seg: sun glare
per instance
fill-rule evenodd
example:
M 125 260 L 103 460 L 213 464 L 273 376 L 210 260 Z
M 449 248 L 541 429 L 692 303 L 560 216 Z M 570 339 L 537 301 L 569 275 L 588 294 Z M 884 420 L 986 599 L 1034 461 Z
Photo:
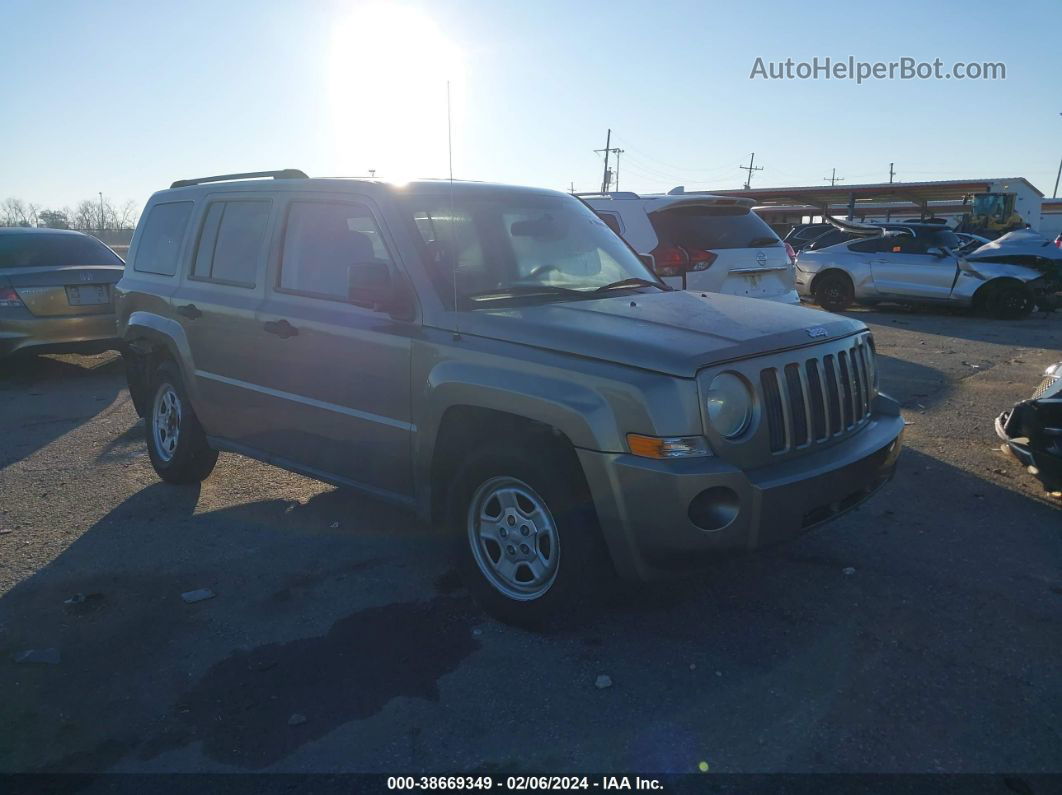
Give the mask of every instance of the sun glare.
M 332 35 L 329 68 L 329 95 L 333 141 L 333 164 L 338 174 L 350 176 L 368 175 L 372 169 L 377 177 L 397 181 L 426 176 L 446 177 L 448 169 L 447 144 L 447 84 L 449 80 L 455 141 L 460 114 L 462 75 L 460 52 L 421 11 L 409 7 L 380 4 L 358 8 L 336 25 Z

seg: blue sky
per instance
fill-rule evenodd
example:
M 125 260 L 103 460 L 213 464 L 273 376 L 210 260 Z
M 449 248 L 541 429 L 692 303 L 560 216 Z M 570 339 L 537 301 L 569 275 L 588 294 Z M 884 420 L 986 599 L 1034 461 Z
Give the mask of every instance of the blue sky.
M 399 3 L 319 2 L 43 2 L 0 0 L 4 30 L 5 87 L 0 108 L 0 197 L 15 196 L 47 206 L 71 205 L 100 191 L 117 201 L 142 201 L 177 177 L 296 166 L 313 176 L 358 175 L 373 167 L 381 177 L 444 176 L 446 172 L 446 81 L 453 95 L 454 170 L 457 177 L 586 190 L 599 188 L 605 128 L 613 128 L 613 145 L 622 147 L 620 188 L 634 190 L 740 187 L 749 152 L 757 152 L 756 186 L 821 184 L 833 167 L 849 183 L 887 180 L 891 160 L 901 181 L 1023 175 L 1050 196 L 1062 150 L 1062 100 L 1057 93 L 1062 9 L 1059 0 L 865 3 L 699 2 L 529 2 L 462 0 Z M 756 56 L 772 61 L 852 57 L 865 60 L 1004 61 L 1008 75 L 1004 81 L 768 81 L 748 79 Z

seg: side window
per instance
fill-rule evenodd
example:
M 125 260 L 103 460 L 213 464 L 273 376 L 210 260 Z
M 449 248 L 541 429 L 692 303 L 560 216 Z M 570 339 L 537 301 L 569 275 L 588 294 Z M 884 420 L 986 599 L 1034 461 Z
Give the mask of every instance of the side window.
M 850 251 L 865 253 L 875 253 L 885 250 L 886 239 L 881 237 L 875 237 L 862 240 L 858 240 L 848 245 Z
M 133 266 L 135 271 L 171 276 L 176 273 L 180 245 L 186 230 L 193 206 L 191 201 L 155 204 L 144 223 L 144 228 L 139 241 Z
M 349 293 L 349 269 L 353 264 L 378 263 L 390 266 L 392 261 L 370 209 L 364 205 L 351 203 L 296 201 L 289 208 L 282 256 L 279 288 L 337 300 L 347 300 Z
M 268 241 L 269 219 L 272 202 L 259 200 L 214 201 L 209 207 L 201 230 L 192 274 L 197 278 L 246 287 L 255 287 L 257 273 L 264 258 Z
M 927 246 L 924 239 L 906 234 L 891 238 L 889 250 L 891 253 L 914 254 L 925 254 Z
M 598 212 L 597 215 L 610 229 L 618 235 L 622 235 L 618 214 L 607 212 Z

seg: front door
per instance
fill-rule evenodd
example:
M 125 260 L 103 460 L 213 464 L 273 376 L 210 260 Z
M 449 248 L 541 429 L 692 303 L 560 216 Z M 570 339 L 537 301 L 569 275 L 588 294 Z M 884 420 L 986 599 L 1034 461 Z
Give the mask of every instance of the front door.
M 268 403 L 270 416 L 255 440 L 255 447 L 310 472 L 336 476 L 390 497 L 412 496 L 411 338 L 417 326 L 368 307 L 356 305 L 348 300 L 348 272 L 351 265 L 373 261 L 395 267 L 380 225 L 368 202 L 297 195 L 286 205 L 284 236 L 265 299 L 258 312 L 256 381 L 264 386 L 260 398 Z
M 952 253 L 944 249 L 927 247 L 925 239 L 903 235 L 880 238 L 880 249 L 869 256 L 874 283 L 878 293 L 884 296 L 896 296 L 929 300 L 948 300 L 957 275 L 957 259 Z

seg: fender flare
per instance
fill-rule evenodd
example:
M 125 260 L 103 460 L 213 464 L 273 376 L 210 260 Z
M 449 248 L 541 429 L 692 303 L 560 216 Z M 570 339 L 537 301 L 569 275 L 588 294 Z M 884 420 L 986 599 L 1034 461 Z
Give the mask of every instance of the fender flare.
M 194 406 L 198 399 L 194 362 L 187 336 L 182 326 L 176 321 L 151 312 L 141 311 L 133 311 L 125 323 L 122 338 L 134 353 L 140 353 L 137 342 L 145 341 L 152 347 L 165 349 L 178 366 L 187 392 Z

